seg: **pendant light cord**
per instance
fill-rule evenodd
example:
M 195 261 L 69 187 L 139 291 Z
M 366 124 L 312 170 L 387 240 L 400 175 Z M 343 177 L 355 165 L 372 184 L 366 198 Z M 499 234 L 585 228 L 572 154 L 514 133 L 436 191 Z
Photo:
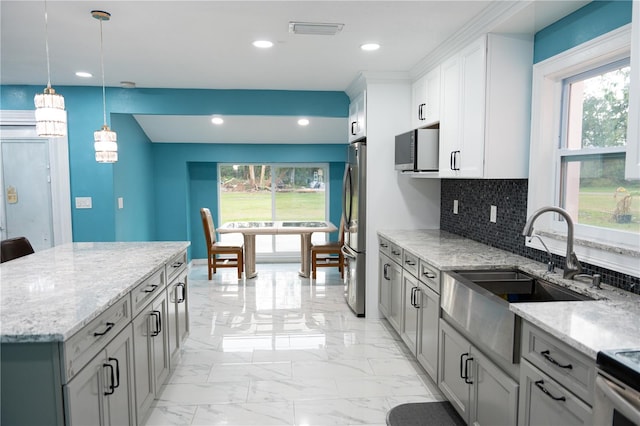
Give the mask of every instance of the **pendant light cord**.
M 104 65 L 103 42 L 103 20 L 99 18 L 100 24 L 100 38 L 101 60 L 102 86 L 103 108 L 103 114 L 104 126 L 108 125 L 107 124 L 106 115 L 106 101 L 105 80 Z
M 48 78 L 47 88 L 51 89 L 50 76 L 50 66 L 49 53 L 48 32 L 48 19 L 47 6 L 47 2 L 46 0 L 44 1 L 45 11 L 45 44 L 47 63 L 47 80 Z

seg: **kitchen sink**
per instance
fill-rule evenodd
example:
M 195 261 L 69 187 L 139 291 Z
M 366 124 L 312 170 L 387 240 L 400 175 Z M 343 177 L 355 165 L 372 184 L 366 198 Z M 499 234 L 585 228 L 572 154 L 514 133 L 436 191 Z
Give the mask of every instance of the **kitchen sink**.
M 591 297 L 578 293 L 558 285 L 529 275 L 518 270 L 480 270 L 478 271 L 458 271 L 458 275 L 469 280 L 481 288 L 485 289 L 510 303 L 568 301 L 578 301 L 593 300 Z
M 441 291 L 441 306 L 444 320 L 456 328 L 474 344 L 493 354 L 494 361 L 500 359 L 507 367 L 519 362 L 521 319 L 508 308 L 512 303 L 535 302 L 586 301 L 594 299 L 561 286 L 536 277 L 516 269 L 506 270 L 485 270 L 449 271 L 442 274 Z

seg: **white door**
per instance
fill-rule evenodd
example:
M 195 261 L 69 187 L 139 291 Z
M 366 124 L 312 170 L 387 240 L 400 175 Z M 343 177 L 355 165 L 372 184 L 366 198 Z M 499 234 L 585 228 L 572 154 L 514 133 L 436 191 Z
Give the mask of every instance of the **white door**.
M 6 140 L 0 141 L 1 151 L 0 155 L 1 161 L 3 205 L 2 239 L 23 236 L 28 238 L 35 251 L 39 251 L 53 246 L 52 217 L 49 154 L 48 141 L 40 139 Z

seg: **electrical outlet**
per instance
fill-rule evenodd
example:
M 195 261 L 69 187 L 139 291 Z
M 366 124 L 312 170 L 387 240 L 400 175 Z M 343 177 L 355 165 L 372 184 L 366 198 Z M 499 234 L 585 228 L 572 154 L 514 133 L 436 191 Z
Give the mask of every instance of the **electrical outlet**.
M 453 201 L 453 214 L 458 214 L 458 201 L 457 199 Z
M 497 207 L 493 205 L 491 205 L 490 210 L 490 222 L 495 223 L 496 223 L 497 219 Z
M 118 197 L 118 209 L 123 209 L 124 205 L 123 204 L 123 197 Z
M 75 197 L 75 205 L 76 209 L 91 209 L 92 207 L 92 198 L 90 197 Z

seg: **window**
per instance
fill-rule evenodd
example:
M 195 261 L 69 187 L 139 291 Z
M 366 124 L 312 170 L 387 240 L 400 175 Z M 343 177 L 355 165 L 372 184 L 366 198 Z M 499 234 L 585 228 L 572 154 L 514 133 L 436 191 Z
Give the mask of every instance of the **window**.
M 629 95 L 629 80 L 630 72 L 629 59 L 627 58 L 566 78 L 563 82 L 562 140 L 558 151 L 559 181 L 559 204 L 568 211 L 577 225 L 603 228 L 636 234 L 640 232 L 640 182 L 625 180 L 625 153 L 627 142 L 627 130 Z M 584 229 L 583 233 L 587 234 L 593 230 Z M 636 203 L 632 202 L 635 195 Z
M 534 65 L 532 95 L 532 121 L 528 205 L 529 215 L 542 206 L 561 206 L 570 213 L 575 225 L 575 250 L 579 260 L 632 275 L 640 275 L 640 181 L 625 180 L 625 160 L 627 148 L 639 141 L 627 140 L 627 127 L 631 119 L 628 113 L 629 98 L 634 96 L 629 85 L 630 24 Z M 564 255 L 566 250 L 566 224 L 559 215 L 544 214 L 536 222 L 536 231 L 542 235 L 553 253 Z M 526 244 L 535 248 L 543 249 L 541 244 L 534 240 Z
M 220 164 L 219 171 L 220 222 L 245 221 L 328 220 L 328 193 L 327 189 L 328 175 L 328 164 Z M 256 235 L 256 256 L 273 256 L 300 255 L 300 235 Z M 242 237 L 238 234 L 221 234 L 221 241 L 231 243 L 242 243 Z M 314 243 L 324 242 L 327 237 L 325 233 L 314 233 L 311 238 Z

